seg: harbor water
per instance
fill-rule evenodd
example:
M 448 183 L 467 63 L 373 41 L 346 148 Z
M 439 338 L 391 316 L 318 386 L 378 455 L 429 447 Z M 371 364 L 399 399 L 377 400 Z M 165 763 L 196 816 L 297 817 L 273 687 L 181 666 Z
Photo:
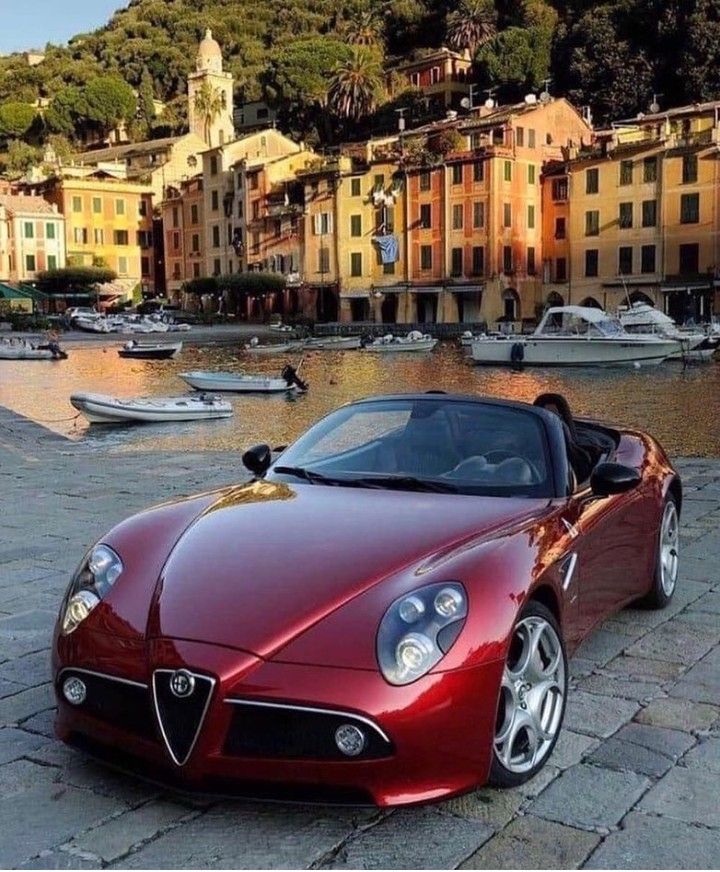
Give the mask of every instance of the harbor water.
M 657 437 L 672 455 L 720 457 L 720 364 L 686 366 L 672 362 L 640 369 L 526 369 L 521 371 L 473 366 L 467 354 L 453 345 L 440 345 L 434 353 L 385 355 L 357 352 L 312 352 L 301 355 L 254 357 L 227 346 L 186 346 L 178 360 L 160 361 L 121 360 L 116 353 L 121 344 L 91 344 L 70 348 L 69 360 L 58 362 L 32 361 L 0 361 L 0 404 L 64 436 L 97 447 L 129 451 L 240 450 L 261 440 L 275 446 L 287 444 L 323 415 L 349 400 L 385 393 L 436 390 L 530 401 L 543 391 L 564 393 L 576 414 L 649 431 Z M 109 427 L 91 426 L 70 406 L 69 397 L 73 392 L 86 391 L 125 397 L 178 395 L 189 391 L 178 373 L 191 370 L 216 369 L 277 375 L 287 362 L 297 366 L 302 357 L 301 376 L 311 385 L 308 394 L 297 396 L 227 395 L 235 408 L 233 418 L 207 422 Z

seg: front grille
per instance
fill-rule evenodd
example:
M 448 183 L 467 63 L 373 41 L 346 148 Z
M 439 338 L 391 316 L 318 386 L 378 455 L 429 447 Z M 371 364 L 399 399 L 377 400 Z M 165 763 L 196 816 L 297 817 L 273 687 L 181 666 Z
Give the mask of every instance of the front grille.
M 174 762 L 178 765 L 183 765 L 188 759 L 199 734 L 208 707 L 215 682 L 213 678 L 184 670 L 173 670 L 157 669 L 153 675 L 153 692 L 158 720 L 166 746 Z M 180 674 L 193 682 L 186 694 L 178 695 L 173 689 L 173 679 Z
M 248 701 L 229 701 L 234 709 L 225 742 L 224 753 L 229 756 L 269 758 L 340 760 L 361 760 L 388 757 L 393 753 L 392 743 L 370 722 L 348 713 L 310 709 L 289 705 L 259 703 Z M 366 746 L 358 756 L 350 758 L 340 752 L 335 743 L 335 731 L 343 724 L 351 724 L 362 730 L 366 737 Z
M 144 685 L 83 670 L 64 669 L 58 680 L 58 689 L 62 696 L 62 685 L 67 678 L 74 676 L 82 680 L 88 689 L 85 701 L 74 708 L 112 726 L 146 739 L 157 740 L 148 688 Z

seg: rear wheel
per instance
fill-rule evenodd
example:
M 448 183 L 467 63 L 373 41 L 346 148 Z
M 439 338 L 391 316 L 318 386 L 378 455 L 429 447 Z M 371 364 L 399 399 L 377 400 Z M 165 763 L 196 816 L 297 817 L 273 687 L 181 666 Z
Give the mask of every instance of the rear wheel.
M 501 684 L 493 745 L 493 758 L 489 782 L 497 787 L 514 787 L 532 778 L 545 764 L 558 738 L 564 715 L 567 691 L 567 658 L 559 627 L 553 614 L 542 604 L 531 601 L 521 613 L 515 625 Z
M 676 502 L 673 496 L 669 495 L 666 500 L 661 521 L 658 540 L 656 563 L 652 586 L 648 595 L 641 600 L 639 604 L 652 609 L 661 609 L 666 607 L 672 598 L 677 584 L 679 569 L 679 516 Z

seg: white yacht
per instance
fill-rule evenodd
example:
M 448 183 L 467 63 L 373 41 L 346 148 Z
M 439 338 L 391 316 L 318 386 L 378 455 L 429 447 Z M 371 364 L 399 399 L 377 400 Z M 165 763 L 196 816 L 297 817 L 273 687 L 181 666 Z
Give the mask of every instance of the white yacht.
M 600 309 L 570 305 L 549 308 L 533 334 L 526 336 L 495 336 L 475 339 L 471 347 L 475 363 L 489 365 L 572 366 L 605 366 L 658 364 L 681 349 L 679 341 L 656 334 L 633 334 L 626 332 L 618 320 Z
M 710 337 L 702 330 L 695 328 L 682 328 L 669 316 L 650 304 L 638 302 L 625 306 L 619 306 L 618 317 L 625 330 L 632 333 L 656 333 L 665 337 L 677 340 L 680 344 L 680 349 L 669 358 L 698 361 L 710 361 L 719 343 L 718 337 Z

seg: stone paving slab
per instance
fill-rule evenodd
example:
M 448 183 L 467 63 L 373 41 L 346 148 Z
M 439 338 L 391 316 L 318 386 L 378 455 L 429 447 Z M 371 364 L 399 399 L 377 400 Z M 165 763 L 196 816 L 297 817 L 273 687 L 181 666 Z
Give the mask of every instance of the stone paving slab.
M 716 786 L 720 775 L 720 623 L 717 616 L 720 575 L 720 462 L 695 459 L 679 464 L 686 479 L 687 528 L 682 538 L 693 557 L 683 562 L 682 580 L 671 606 L 663 611 L 627 610 L 607 621 L 580 649 L 570 663 L 572 682 L 564 731 L 546 767 L 530 783 L 506 792 L 485 788 L 428 807 L 390 811 L 290 807 L 184 798 L 108 769 L 55 741 L 52 731 L 53 701 L 48 682 L 50 635 L 60 599 L 85 548 L 113 523 L 153 502 L 226 484 L 239 473 L 235 454 L 108 455 L 42 436 L 42 429 L 24 421 L 22 446 L 8 454 L 6 431 L 0 444 L 0 480 L 6 532 L 0 551 L 0 867 L 35 868 L 255 867 L 376 868 L 533 868 L 717 866 L 720 835 Z M 26 529 L 43 529 L 43 536 L 27 542 Z M 118 487 L 116 465 L 123 464 L 123 479 Z

